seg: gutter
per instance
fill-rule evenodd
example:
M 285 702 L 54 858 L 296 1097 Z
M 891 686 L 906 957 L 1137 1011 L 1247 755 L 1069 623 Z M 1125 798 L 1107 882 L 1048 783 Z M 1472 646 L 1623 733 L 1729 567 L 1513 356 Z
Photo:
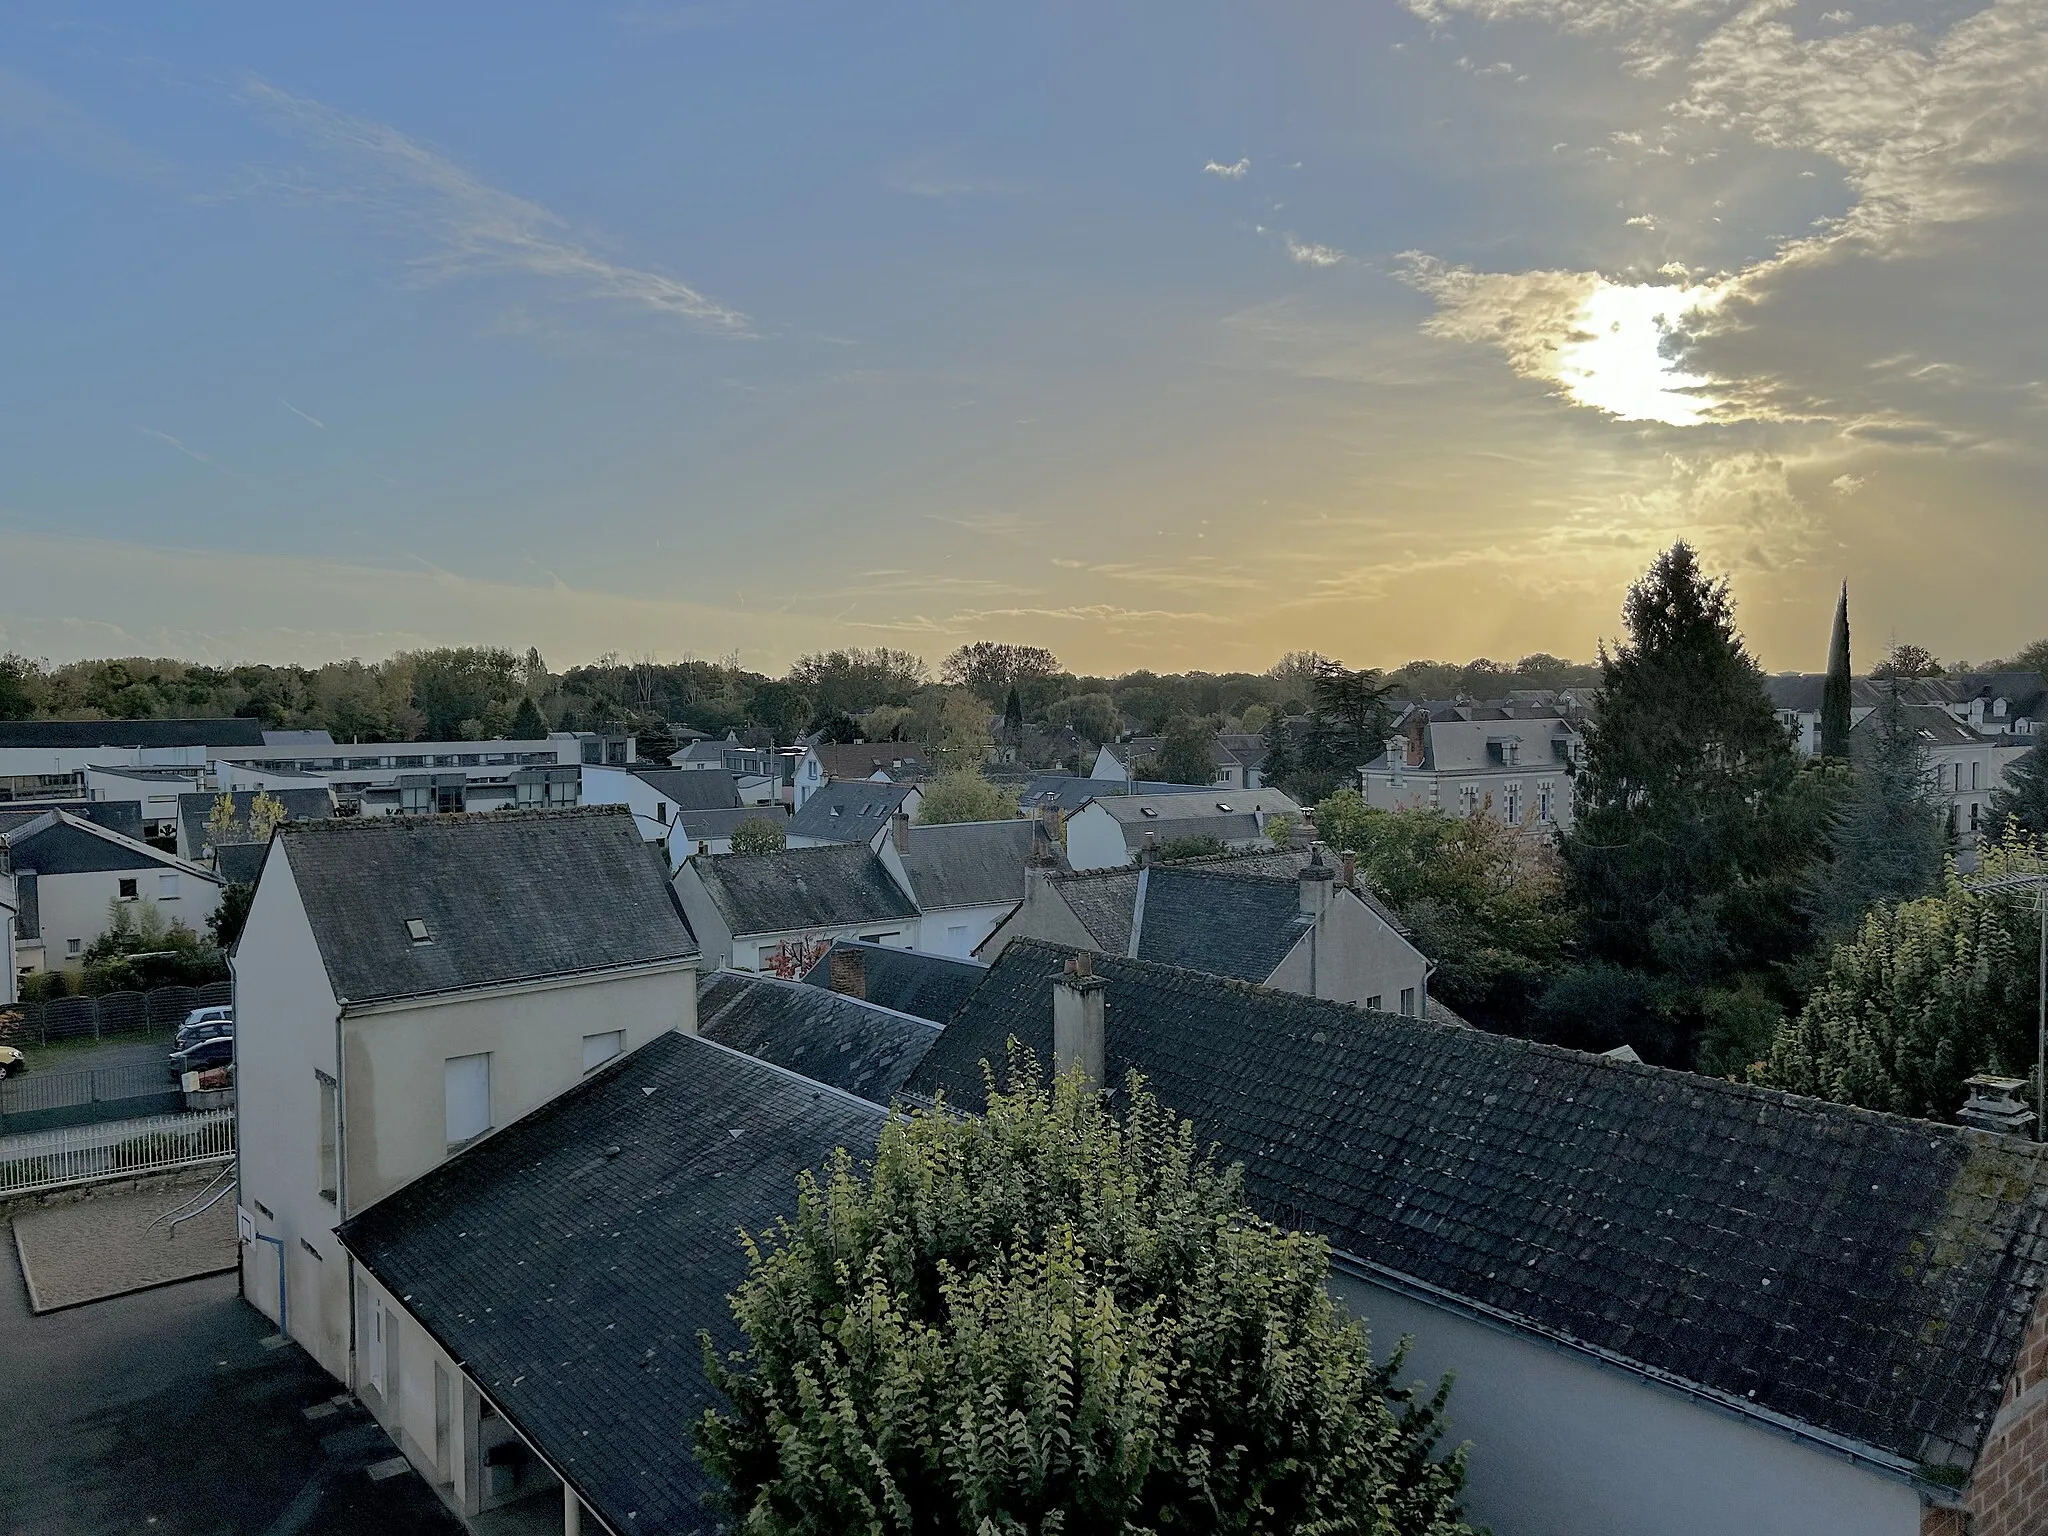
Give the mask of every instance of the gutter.
M 1927 1481 L 1917 1462 L 1837 1434 L 1597 1346 L 1546 1330 L 1499 1309 L 1471 1300 L 1381 1264 L 1332 1248 L 1329 1255 L 1335 1271 L 1505 1334 L 1679 1394 L 1696 1403 L 1909 1485 L 1928 1503 L 1947 1508 L 1961 1508 L 1963 1489 Z

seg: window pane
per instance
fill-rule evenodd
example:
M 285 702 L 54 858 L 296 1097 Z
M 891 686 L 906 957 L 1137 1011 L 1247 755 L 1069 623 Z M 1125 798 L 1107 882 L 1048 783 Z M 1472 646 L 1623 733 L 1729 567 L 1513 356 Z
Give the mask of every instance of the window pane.
M 489 1053 L 447 1059 L 444 1071 L 444 1091 L 447 1143 L 452 1146 L 480 1135 L 490 1128 Z

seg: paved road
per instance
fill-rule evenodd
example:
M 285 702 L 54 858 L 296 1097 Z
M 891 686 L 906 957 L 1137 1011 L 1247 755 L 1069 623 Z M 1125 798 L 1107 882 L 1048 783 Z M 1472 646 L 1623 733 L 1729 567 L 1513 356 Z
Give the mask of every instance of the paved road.
M 409 1474 L 374 1484 L 362 1469 L 395 1453 L 358 1405 L 310 1422 L 303 1411 L 334 1397 L 340 1388 L 293 1345 L 264 1349 L 269 1324 L 239 1300 L 234 1275 L 195 1280 L 39 1317 L 31 1316 L 11 1239 L 0 1243 L 0 1424 L 7 1427 L 0 1458 L 0 1531 L 56 1536 L 357 1536 L 460 1536 L 460 1528 L 418 1478 Z

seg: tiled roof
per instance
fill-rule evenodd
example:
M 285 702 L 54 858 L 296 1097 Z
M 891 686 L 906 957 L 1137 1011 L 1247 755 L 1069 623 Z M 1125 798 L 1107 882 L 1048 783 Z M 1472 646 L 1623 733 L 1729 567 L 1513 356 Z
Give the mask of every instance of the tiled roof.
M 629 770 L 675 806 L 687 810 L 711 810 L 737 807 L 741 804 L 734 775 L 722 769 L 682 769 L 636 765 Z
M 39 820 L 18 824 L 6 833 L 12 864 L 16 870 L 32 870 L 44 876 L 136 870 L 178 871 L 213 881 L 211 873 L 188 861 L 64 811 L 52 811 Z
M 1026 868 L 1040 830 L 1036 821 L 1014 818 L 1002 821 L 966 822 L 910 827 L 909 845 L 901 860 L 918 903 L 925 911 L 1016 902 L 1024 898 Z
M 214 871 L 224 882 L 253 885 L 258 880 L 269 845 L 265 842 L 240 842 L 213 845 Z
M 767 854 L 723 854 L 692 860 L 707 891 L 734 936 L 785 933 L 915 917 L 918 910 L 892 878 L 875 853 L 865 845 L 831 844 Z
M 914 790 L 912 785 L 875 781 L 855 780 L 829 782 L 813 792 L 790 822 L 788 832 L 793 836 L 848 843 L 871 843 L 887 824 L 890 818 Z
M 211 842 L 210 818 L 220 795 L 197 792 L 178 796 L 178 811 L 183 845 L 199 853 Z M 318 789 L 286 789 L 266 792 L 283 804 L 289 820 L 321 819 L 333 816 L 335 802 L 331 790 L 323 787 Z M 243 790 L 230 793 L 238 834 L 229 841 L 244 841 L 252 802 L 260 791 Z
M 253 718 L 211 717 L 191 719 L 16 721 L 0 721 L 0 748 L 63 749 L 77 750 L 104 747 L 255 747 L 263 745 L 262 722 Z
M 1135 865 L 1049 876 L 1050 884 L 1104 953 L 1128 954 L 1140 874 Z
M 832 988 L 836 956 L 843 979 L 848 969 L 857 966 L 861 990 L 857 995 L 883 1007 L 942 1024 L 952 1016 L 986 975 L 988 966 L 976 961 L 921 953 L 858 940 L 838 939 L 802 979 L 814 987 Z
M 692 1452 L 697 1422 L 720 1399 L 704 1375 L 700 1329 L 722 1355 L 743 1343 L 725 1299 L 747 1274 L 738 1230 L 760 1231 L 794 1210 L 797 1175 L 824 1164 L 837 1148 L 870 1155 L 885 1111 L 705 1040 L 671 1033 L 659 1037 L 528 1116 L 479 1142 L 342 1226 L 341 1240 L 376 1280 L 397 1297 L 612 1531 L 668 1536 L 715 1531 L 721 1524 L 704 1502 L 715 1486 Z
M 686 959 L 698 953 L 657 851 L 643 841 L 622 805 L 566 810 L 285 822 L 278 830 L 334 991 L 343 1002 L 361 1004 Z M 429 940 L 415 943 L 407 928 L 412 920 L 424 921 Z
M 677 814 L 685 839 L 692 841 L 729 838 L 736 827 L 750 820 L 765 820 L 787 832 L 789 817 L 786 806 L 771 803 L 766 805 L 743 806 L 736 808 L 700 810 L 683 810 Z M 678 858 L 686 850 L 677 850 Z
M 708 1039 L 880 1105 L 888 1105 L 939 1033 L 939 1024 L 803 983 L 722 970 L 702 978 L 699 990 L 699 1032 Z
M 1299 816 L 1302 809 L 1280 790 L 1266 788 L 1251 790 L 1211 787 L 1205 796 L 1174 795 L 1105 796 L 1094 802 L 1117 820 L 1128 825 L 1159 828 L 1161 838 L 1194 834 L 1177 823 L 1194 823 L 1214 819 L 1249 820 L 1254 812 L 1277 813 Z
M 1028 781 L 1021 798 L 1021 809 L 1028 814 L 1035 814 L 1046 804 L 1054 805 L 1069 815 L 1093 798 L 1131 793 L 1148 795 L 1213 793 L 1215 786 L 1193 786 L 1146 780 L 1130 781 L 1120 778 L 1087 778 L 1058 774 L 1035 775 Z
M 50 810 L 57 809 L 134 840 L 142 841 L 144 837 L 141 801 L 132 800 L 64 801 L 28 801 L 0 804 L 0 837 L 6 836 L 14 830 Z
M 1313 926 L 1301 915 L 1300 879 L 1241 875 L 1214 868 L 1182 868 L 1161 864 L 1147 873 L 1138 930 L 1138 958 L 1263 983 Z
M 1906 1463 L 1971 1459 L 1990 1427 L 2048 1263 L 2048 1150 L 2033 1144 L 1286 994 L 1165 967 L 1105 957 L 1108 1073 L 1117 1081 L 1133 1067 L 1227 1159 L 1243 1161 L 1252 1202 L 1271 1217 L 1313 1229 L 1388 1279 L 1695 1389 L 1737 1410 L 1770 1414 Z M 981 1103 L 980 1060 L 1001 1059 L 1008 1036 L 1051 1059 L 1051 988 L 1069 950 L 1030 940 L 1013 943 L 913 1075 L 906 1092 Z

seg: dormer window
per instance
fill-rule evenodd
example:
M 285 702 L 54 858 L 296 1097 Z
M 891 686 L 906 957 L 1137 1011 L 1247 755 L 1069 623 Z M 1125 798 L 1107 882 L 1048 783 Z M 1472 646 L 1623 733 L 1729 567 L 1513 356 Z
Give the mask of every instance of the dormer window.
M 416 945 L 430 944 L 433 940 L 428 926 L 424 919 L 414 918 L 406 920 L 405 924 L 409 939 Z

